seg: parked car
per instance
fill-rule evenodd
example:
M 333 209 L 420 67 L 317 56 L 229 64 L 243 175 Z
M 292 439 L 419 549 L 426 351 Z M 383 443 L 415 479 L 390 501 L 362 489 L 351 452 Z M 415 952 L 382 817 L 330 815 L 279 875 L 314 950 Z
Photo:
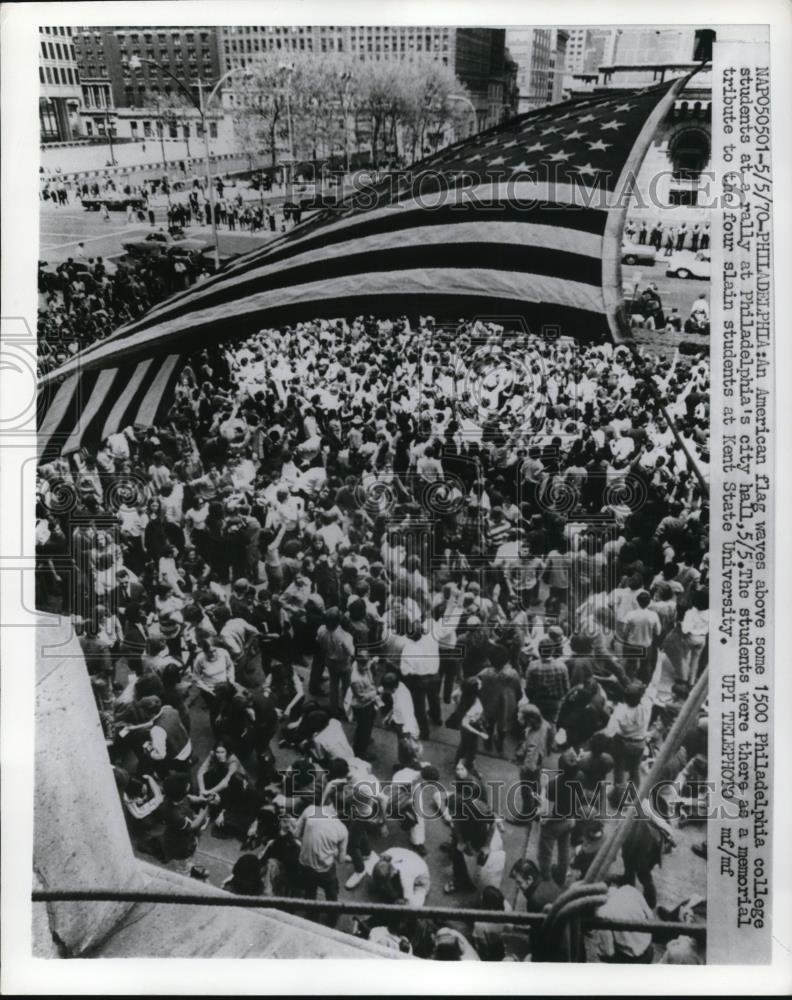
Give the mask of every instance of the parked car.
M 134 210 L 136 211 L 144 209 L 146 204 L 144 198 L 115 193 L 111 195 L 95 197 L 95 196 L 81 198 L 82 207 L 89 211 L 100 211 L 102 204 L 106 205 L 108 211 L 126 211 L 127 205 L 131 203 Z
M 644 244 L 640 244 L 630 241 L 624 241 L 622 244 L 622 263 L 630 265 L 637 264 L 643 264 L 654 265 L 656 258 L 657 251 L 654 247 Z
M 155 256 L 162 253 L 175 251 L 200 253 L 212 245 L 204 240 L 187 238 L 183 239 L 175 239 L 163 230 L 150 233 L 143 239 L 124 243 L 123 247 L 130 256 L 137 257 Z
M 708 250 L 702 251 L 682 250 L 673 253 L 667 263 L 666 270 L 666 276 L 686 279 L 691 278 L 708 280 L 711 274 L 710 255 Z

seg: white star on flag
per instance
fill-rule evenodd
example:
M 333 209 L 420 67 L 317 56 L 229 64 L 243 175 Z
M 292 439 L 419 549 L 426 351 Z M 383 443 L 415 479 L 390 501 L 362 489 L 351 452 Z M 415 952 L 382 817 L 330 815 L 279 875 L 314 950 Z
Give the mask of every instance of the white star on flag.
M 599 151 L 604 151 L 613 144 L 608 143 L 604 143 L 602 140 L 598 140 L 594 142 L 587 141 L 590 151 L 601 150 Z
M 542 151 L 546 149 L 548 145 L 536 142 L 533 146 L 525 147 L 525 151 L 528 152 Z
M 559 126 L 550 126 L 540 131 L 540 135 L 544 135 L 559 131 Z
M 569 133 L 565 138 L 570 140 L 575 139 L 582 139 L 586 133 L 581 132 L 576 129 Z
M 635 105 L 629 104 L 621 104 L 612 109 L 616 112 L 624 111 L 628 111 L 635 107 Z
M 616 129 L 622 127 L 624 123 L 618 121 L 614 119 L 609 122 L 601 124 L 601 127 L 603 130 L 608 129 Z
M 554 161 L 561 161 L 566 160 L 572 157 L 572 153 L 567 153 L 562 150 L 559 150 L 548 157 L 549 160 Z
M 582 117 L 577 121 L 580 123 L 592 122 L 596 120 L 594 115 L 588 114 Z
M 492 166 L 506 163 L 505 162 L 505 158 L 501 156 L 497 156 L 499 157 L 493 158 L 490 162 L 491 167 Z
M 592 176 L 599 172 L 599 169 L 594 167 L 589 163 L 585 164 L 585 165 L 573 168 L 577 172 L 582 175 L 587 174 Z

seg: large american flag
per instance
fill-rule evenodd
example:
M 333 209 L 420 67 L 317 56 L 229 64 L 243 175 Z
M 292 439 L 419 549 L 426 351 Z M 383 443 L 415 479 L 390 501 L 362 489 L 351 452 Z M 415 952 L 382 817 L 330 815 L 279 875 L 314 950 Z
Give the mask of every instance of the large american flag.
M 203 345 L 245 336 L 264 327 L 310 319 L 361 315 L 429 315 L 448 321 L 471 317 L 521 322 L 537 333 L 549 329 L 586 340 L 624 337 L 620 259 L 623 223 L 634 179 L 655 132 L 688 78 L 682 77 L 648 89 L 588 96 L 537 110 L 448 147 L 411 168 L 352 194 L 339 208 L 329 209 L 263 248 L 244 255 L 206 281 L 164 302 L 41 379 L 39 403 L 39 454 L 42 458 L 79 449 L 127 426 L 156 424 L 167 410 L 179 372 L 191 353 Z

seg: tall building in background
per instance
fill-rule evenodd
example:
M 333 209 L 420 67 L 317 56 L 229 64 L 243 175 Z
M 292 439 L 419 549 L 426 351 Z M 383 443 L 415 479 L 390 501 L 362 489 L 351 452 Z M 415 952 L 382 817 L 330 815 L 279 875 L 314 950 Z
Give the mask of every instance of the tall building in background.
M 562 100 L 566 59 L 566 52 L 570 33 L 565 29 L 554 29 L 551 43 L 550 64 L 548 76 L 548 83 L 547 98 L 549 103 L 557 103 Z
M 78 65 L 71 27 L 58 26 L 54 27 L 40 27 L 39 72 L 40 88 L 39 103 L 40 137 L 42 142 L 69 141 L 79 136 L 79 110 L 81 102 L 81 91 Z
M 566 29 L 568 36 L 566 51 L 566 57 L 564 69 L 565 73 L 570 74 L 582 71 L 585 57 L 588 29 L 579 27 Z
M 510 52 L 518 67 L 519 112 L 523 113 L 548 104 L 548 89 L 551 85 L 551 60 L 554 56 L 555 29 L 547 28 L 507 28 L 506 33 L 506 42 Z
M 600 66 L 613 62 L 613 54 L 618 28 L 567 28 L 569 35 L 566 51 L 563 91 L 565 95 L 587 82 L 595 82 Z

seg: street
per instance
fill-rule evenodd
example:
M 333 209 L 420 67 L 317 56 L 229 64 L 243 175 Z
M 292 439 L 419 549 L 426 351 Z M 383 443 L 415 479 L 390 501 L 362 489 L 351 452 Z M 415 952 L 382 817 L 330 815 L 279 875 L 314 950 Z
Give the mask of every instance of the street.
M 104 220 L 101 213 L 85 210 L 74 197 L 66 206 L 58 207 L 51 201 L 40 201 L 40 259 L 54 265 L 74 256 L 79 242 L 84 242 L 86 257 L 102 256 L 108 261 L 124 254 L 123 243 L 142 238 L 152 229 L 148 222 L 126 223 L 126 212 L 111 212 L 109 221 Z M 277 235 L 267 231 L 250 232 L 239 230 L 232 232 L 226 227 L 217 227 L 220 253 L 245 253 L 265 244 Z M 167 228 L 167 201 L 161 196 L 150 201 L 155 211 L 157 227 Z M 211 227 L 193 222 L 188 228 L 188 236 L 211 240 Z M 277 211 L 285 200 L 284 195 L 278 192 L 264 196 L 264 202 Z M 245 186 L 240 190 L 246 203 L 259 204 L 261 200 L 259 193 Z M 227 196 L 235 197 L 238 188 L 226 187 Z M 186 200 L 187 192 L 182 192 L 174 196 L 173 200 Z

